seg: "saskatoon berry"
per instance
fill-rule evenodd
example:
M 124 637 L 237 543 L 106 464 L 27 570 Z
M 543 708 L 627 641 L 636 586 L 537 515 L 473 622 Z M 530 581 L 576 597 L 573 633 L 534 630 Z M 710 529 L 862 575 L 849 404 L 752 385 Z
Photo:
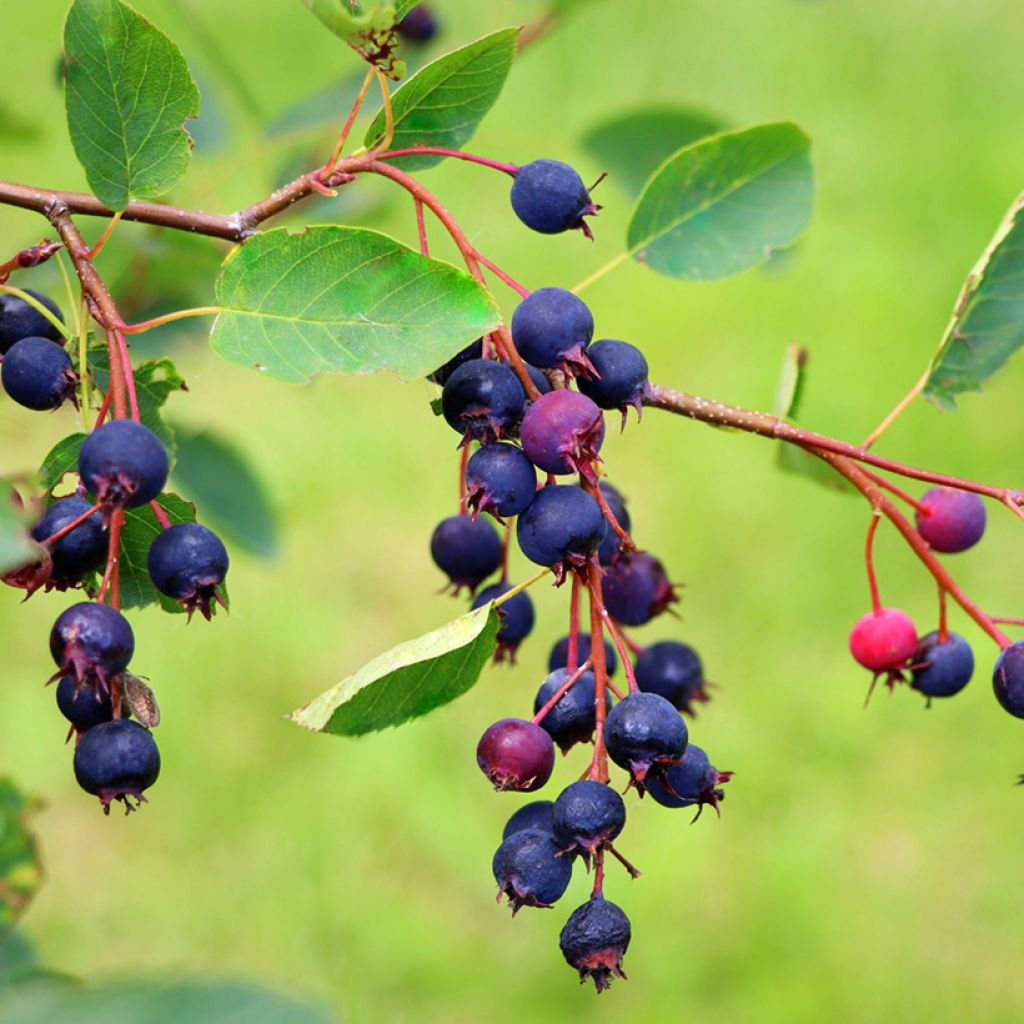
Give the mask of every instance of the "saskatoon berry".
M 548 668 L 550 672 L 568 665 L 569 638 L 567 635 L 557 642 L 552 649 L 549 657 Z M 580 632 L 577 637 L 577 665 L 581 664 L 591 655 L 591 634 Z M 614 675 L 618 666 L 615 648 L 611 642 L 604 639 L 606 669 L 609 676 Z
M 639 627 L 666 610 L 670 604 L 679 600 L 672 583 L 667 579 L 661 562 L 649 554 L 640 552 L 624 555 L 607 568 L 603 581 L 603 596 L 608 613 L 621 624 Z
M 434 529 L 430 545 L 432 558 L 437 566 L 447 575 L 456 592 L 463 586 L 472 592 L 500 566 L 502 558 L 502 544 L 493 527 L 487 522 L 473 519 L 465 515 L 457 515 L 445 519 Z
M 621 528 L 628 533 L 631 528 L 631 520 L 623 496 L 614 486 L 607 482 L 602 480 L 599 484 L 604 499 Z M 603 565 L 608 565 L 618 558 L 621 550 L 621 545 L 619 537 L 609 523 L 605 538 L 598 550 L 599 561 Z
M 84 733 L 75 749 L 74 762 L 75 777 L 83 790 L 100 798 L 105 813 L 109 813 L 110 803 L 117 798 L 125 804 L 126 814 L 133 809 L 129 797 L 140 803 L 145 801 L 143 794 L 157 779 L 160 769 L 160 758 L 157 746 L 150 732 L 136 722 L 122 719 L 98 724 Z
M 511 204 L 516 214 L 525 225 L 540 233 L 555 234 L 580 227 L 588 237 L 593 237 L 583 217 L 595 214 L 598 210 L 580 176 L 570 165 L 554 160 L 540 159 L 518 168 L 511 191 Z
M 502 622 L 497 637 L 498 648 L 496 657 L 499 661 L 508 658 L 513 664 L 518 646 L 531 633 L 534 623 L 534 610 L 532 600 L 526 592 L 522 591 L 498 606 L 498 612 Z M 477 596 L 472 605 L 473 609 L 479 608 L 501 596 L 511 589 L 511 584 L 504 582 L 487 587 Z
M 0 372 L 0 380 L 11 399 L 29 409 L 39 411 L 56 409 L 69 399 L 75 402 L 75 390 L 78 380 L 69 356 L 61 346 L 47 338 L 27 337 L 14 343 L 6 353 Z
M 996 697 L 1004 709 L 1015 717 L 1024 718 L 1024 641 L 1018 641 L 1003 650 L 996 662 L 993 674 L 993 686 Z
M 553 802 L 546 800 L 531 802 L 519 808 L 508 820 L 503 831 L 503 839 L 507 839 L 512 833 L 528 830 L 551 833 L 552 821 Z
M 103 529 L 101 513 L 97 512 L 56 542 L 51 548 L 52 570 L 51 580 L 57 585 L 62 587 L 74 584 L 86 573 L 103 565 L 107 550 L 107 535 Z M 92 507 L 91 503 L 79 497 L 68 497 L 52 503 L 32 529 L 32 536 L 38 543 L 53 535 L 84 514 Z
M 448 424 L 466 440 L 475 439 L 487 444 L 513 429 L 520 420 L 526 398 L 525 392 L 517 374 L 509 367 L 492 359 L 473 359 L 464 363 L 452 372 L 444 386 L 441 397 L 443 414 Z
M 178 601 L 191 614 L 198 608 L 208 621 L 212 616 L 211 601 L 221 599 L 217 588 L 225 578 L 229 563 L 228 554 L 219 537 L 206 527 L 194 522 L 176 524 L 166 529 L 153 541 L 148 554 L 148 572 L 156 588 L 162 593 Z
M 662 641 L 646 647 L 637 659 L 635 667 L 636 680 L 640 690 L 660 694 L 682 712 L 693 714 L 692 705 L 694 701 L 706 702 L 709 698 L 706 691 L 701 660 L 694 649 L 685 643 L 673 641 Z
M 481 448 L 470 457 L 466 466 L 467 504 L 474 513 L 489 512 L 498 517 L 519 515 L 530 503 L 536 492 L 537 481 L 535 468 L 522 450 L 508 443 L 498 442 Z
M 649 779 L 648 790 L 655 802 L 667 807 L 678 808 L 697 805 L 699 816 L 705 804 L 710 805 L 719 813 L 719 802 L 725 795 L 718 787 L 731 779 L 732 772 L 719 772 L 712 766 L 706 753 L 700 748 L 690 743 L 679 763 L 668 767 L 660 777 Z
M 569 785 L 556 799 L 553 812 L 553 835 L 564 854 L 581 853 L 586 864 L 599 848 L 615 839 L 624 827 L 626 816 L 625 806 L 620 795 L 608 785 L 587 778 Z
M 44 338 L 63 344 L 63 337 L 53 324 L 40 313 L 21 298 L 10 294 L 0 294 L 0 354 L 6 354 L 15 343 L 25 338 L 32 337 Z M 60 309 L 50 298 L 32 289 L 24 290 L 53 313 L 57 319 L 63 321 Z
M 539 724 L 566 754 L 574 744 L 591 741 L 595 727 L 595 677 L 590 671 L 584 673 L 547 713 Z M 541 685 L 535 698 L 534 713 L 540 712 L 575 672 L 564 667 L 552 672 Z
M 984 503 L 980 495 L 947 487 L 936 487 L 928 490 L 920 500 L 924 510 L 917 510 L 916 521 L 919 532 L 934 550 L 944 553 L 956 553 L 969 549 L 981 539 L 986 527 L 986 511 Z
M 917 650 L 917 631 L 908 615 L 900 610 L 892 608 L 882 608 L 865 615 L 857 622 L 850 635 L 849 642 L 850 651 L 858 663 L 876 673 L 896 671 L 907 663 Z
M 648 364 L 642 353 L 634 346 L 625 342 L 601 338 L 588 348 L 588 356 L 596 372 L 594 377 L 579 380 L 579 389 L 603 409 L 618 409 L 622 411 L 624 427 L 627 409 L 630 405 L 636 409 L 639 417 L 642 410 L 642 399 L 648 387 Z
M 521 436 L 524 452 L 534 464 L 547 473 L 562 475 L 580 473 L 595 481 L 594 465 L 604 440 L 605 428 L 603 416 L 600 410 L 590 399 L 576 391 L 561 389 L 542 395 L 528 407 L 522 421 Z
M 439 27 L 437 19 L 429 6 L 421 3 L 414 6 L 409 11 L 395 26 L 399 34 L 405 39 L 412 42 L 425 43 L 430 41 L 437 34 Z
M 548 908 L 563 895 L 571 879 L 572 869 L 572 857 L 562 857 L 551 833 L 527 829 L 515 832 L 505 838 L 495 854 L 492 863 L 492 870 L 499 887 L 499 896 L 506 895 L 512 909 L 513 917 L 523 906 Z
M 144 505 L 158 496 L 164 487 L 169 467 L 167 452 L 157 437 L 146 427 L 132 420 L 112 420 L 94 431 L 83 443 L 79 456 L 79 471 L 83 482 L 89 492 L 105 503 L 133 507 Z
M 113 715 L 111 693 L 106 690 L 97 690 L 91 687 L 78 685 L 74 677 L 69 674 L 62 677 L 56 689 L 56 699 L 59 710 L 79 734 L 103 722 L 110 721 Z
M 591 367 L 585 351 L 593 336 L 594 324 L 592 315 L 586 304 L 571 292 L 557 287 L 549 287 L 532 292 L 517 307 L 513 314 L 510 326 L 516 348 L 527 362 L 544 369 L 561 369 L 570 377 L 580 373 L 590 373 Z
M 553 567 L 560 576 L 564 576 L 566 565 L 582 567 L 599 545 L 605 534 L 606 522 L 596 501 L 579 487 L 568 485 L 550 485 L 539 491 L 530 506 L 518 517 L 516 530 L 518 543 L 527 558 L 539 565 Z
M 109 690 L 109 680 L 126 668 L 134 651 L 134 635 L 126 618 L 119 612 L 108 606 L 92 602 L 80 602 L 65 610 L 57 619 L 50 633 L 50 650 L 61 674 L 72 674 L 79 685 L 91 685 L 97 689 Z
M 663 697 L 652 693 L 636 692 L 629 695 L 613 707 L 606 720 L 604 734 L 609 756 L 619 766 L 629 771 L 633 782 L 642 795 L 648 773 L 659 778 L 665 767 L 680 760 L 686 750 L 688 739 L 687 728 L 677 709 Z
M 626 980 L 621 964 L 631 938 L 631 929 L 628 917 L 618 906 L 600 896 L 595 896 L 573 912 L 560 934 L 560 947 L 567 962 L 579 972 L 581 984 L 589 977 L 593 979 L 598 993 L 610 986 L 612 976 Z
M 551 737 L 539 726 L 521 719 L 507 718 L 495 723 L 486 730 L 478 743 L 477 752 L 478 765 L 497 790 L 531 792 L 540 788 L 549 780 L 554 764 L 555 752 Z
M 427 379 L 443 387 L 456 368 L 469 361 L 482 358 L 483 341 L 481 337 L 470 344 L 428 375 Z
M 928 697 L 950 697 L 961 691 L 971 679 L 974 667 L 974 657 L 971 647 L 965 639 L 957 634 L 950 633 L 944 642 L 940 641 L 939 634 L 933 631 L 921 639 L 913 658 L 911 686 Z

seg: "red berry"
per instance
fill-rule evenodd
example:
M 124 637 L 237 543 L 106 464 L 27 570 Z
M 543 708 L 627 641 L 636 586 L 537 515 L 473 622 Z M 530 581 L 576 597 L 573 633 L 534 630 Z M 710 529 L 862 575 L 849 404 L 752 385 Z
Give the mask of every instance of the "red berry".
M 507 718 L 495 723 L 485 731 L 477 747 L 477 760 L 481 769 L 498 790 L 513 790 L 529 792 L 539 789 L 548 781 L 553 770 L 555 758 L 554 744 L 549 734 L 538 725 L 521 719 Z
M 859 664 L 877 673 L 898 669 L 912 658 L 917 648 L 917 631 L 910 617 L 902 610 L 891 608 L 881 608 L 862 617 L 855 625 L 850 635 L 849 645 L 852 655 Z

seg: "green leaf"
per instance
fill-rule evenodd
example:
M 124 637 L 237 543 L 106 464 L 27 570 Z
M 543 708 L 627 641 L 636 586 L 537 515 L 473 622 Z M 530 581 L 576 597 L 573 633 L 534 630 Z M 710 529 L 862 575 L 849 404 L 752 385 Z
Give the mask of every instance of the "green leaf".
M 177 602 L 159 592 L 153 585 L 148 572 L 147 563 L 149 549 L 154 539 L 162 532 L 162 528 L 149 504 L 139 507 L 126 509 L 120 548 L 120 581 L 122 608 L 127 609 L 140 608 L 159 603 L 166 612 L 179 613 L 184 611 Z M 196 507 L 173 493 L 164 492 L 158 500 L 172 524 L 196 521 Z
M 399 0 L 397 10 L 394 2 L 365 3 L 360 0 L 303 0 L 305 5 L 331 32 L 350 46 L 365 60 L 393 79 L 401 78 L 405 72 L 405 63 L 396 57 L 398 38 L 394 27 L 397 19 L 408 7 L 404 0 Z
M 46 492 L 53 491 L 67 473 L 77 473 L 79 454 L 82 445 L 88 435 L 84 433 L 75 433 L 64 438 L 55 445 L 45 457 L 37 475 L 39 486 Z
M 766 261 L 775 249 L 791 245 L 806 228 L 811 216 L 814 190 L 809 138 L 797 125 L 782 122 L 722 133 L 684 148 L 661 165 L 646 186 L 634 210 L 628 230 L 628 254 L 657 272 L 676 279 L 707 280 L 728 276 Z
M 228 542 L 265 557 L 276 555 L 278 547 L 278 525 L 263 482 L 249 461 L 229 442 L 209 431 L 191 432 L 180 426 L 176 428 L 178 448 L 178 460 L 174 470 L 174 479 L 178 488 L 202 506 L 205 519 L 209 519 Z
M 503 29 L 441 57 L 424 67 L 405 83 L 392 97 L 394 133 L 390 148 L 399 149 L 417 145 L 459 149 L 470 139 L 480 122 L 493 105 L 501 91 L 515 55 L 518 29 Z M 405 170 L 420 170 L 438 164 L 445 157 L 436 155 L 407 156 L 391 162 Z M 383 109 L 376 115 L 365 136 L 366 147 L 372 148 L 384 139 L 385 117 Z
M 981 391 L 983 383 L 1005 364 L 1024 344 L 1024 217 L 1024 197 L 1022 193 L 1011 207 L 985 251 L 968 276 L 940 345 L 932 359 L 924 390 L 924 395 L 943 409 L 956 409 L 955 396 L 966 391 Z
M 154 199 L 170 191 L 186 173 L 191 157 L 191 140 L 184 128 L 185 119 L 199 115 L 199 94 L 181 51 L 156 27 L 120 0 L 74 0 L 65 25 L 65 98 L 69 130 L 74 149 L 95 195 L 113 210 L 123 210 L 131 198 Z
M 446 263 L 424 257 L 383 234 L 359 228 L 320 225 L 296 235 L 279 228 L 253 237 L 229 256 L 216 283 L 217 304 L 225 308 L 214 323 L 210 344 L 223 357 L 290 383 L 306 383 L 314 374 L 330 371 L 359 374 L 392 369 L 406 380 L 426 375 L 475 338 L 497 327 L 501 319 L 493 299 L 474 279 Z
M 308 730 L 348 736 L 355 736 L 401 724 L 454 700 L 472 688 L 495 649 L 500 616 L 492 601 L 415 640 L 405 642 L 378 656 L 358 671 L 289 716 L 293 720 Z
M 624 113 L 591 128 L 583 138 L 583 145 L 609 175 L 609 180 L 620 186 L 631 196 L 639 195 L 651 174 L 670 156 L 680 149 L 721 130 L 721 121 L 703 113 L 675 107 L 641 108 Z
M 22 509 L 19 496 L 13 487 L 5 481 L 0 481 L 0 573 L 37 561 L 39 557 L 39 550 L 32 542 L 27 532 L 28 517 Z
M 806 368 L 809 357 L 809 351 L 794 341 L 787 346 L 774 403 L 774 412 L 776 416 L 786 419 L 796 416 L 802 396 Z
M 0 937 L 4 934 L 23 912 L 42 883 L 43 871 L 35 838 L 29 828 L 29 819 L 39 808 L 38 802 L 22 793 L 9 778 L 0 776 Z

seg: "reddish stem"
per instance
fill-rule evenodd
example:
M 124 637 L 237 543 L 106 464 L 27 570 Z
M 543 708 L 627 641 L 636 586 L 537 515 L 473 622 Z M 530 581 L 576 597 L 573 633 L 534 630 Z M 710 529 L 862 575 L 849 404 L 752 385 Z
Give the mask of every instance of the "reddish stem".
M 1024 626 L 1024 619 L 1016 618 L 998 617 L 994 617 L 990 620 L 995 623 L 1019 626 Z
M 107 564 L 96 600 L 102 603 L 107 594 L 108 586 L 110 594 L 109 603 L 115 610 L 120 610 L 119 563 L 119 556 L 120 538 L 125 514 L 122 506 L 113 510 L 110 523 Z
M 530 293 L 529 289 L 519 283 L 495 264 L 482 255 L 478 250 L 474 250 L 477 260 L 495 274 L 502 281 L 523 298 L 527 297 Z
M 945 644 L 949 638 L 947 608 L 947 595 L 945 590 L 941 585 L 938 587 L 939 603 L 939 625 L 938 634 L 940 643 Z
M 570 602 L 570 624 L 568 640 L 567 661 L 567 666 L 570 670 L 575 669 L 578 661 L 579 611 L 579 598 L 580 582 L 578 574 L 574 573 L 572 578 Z
M 595 750 L 590 772 L 590 778 L 607 784 L 609 778 L 607 762 L 607 752 L 604 740 L 604 725 L 607 711 L 606 696 L 608 677 L 603 638 L 603 616 L 604 608 L 601 587 L 601 571 L 596 556 L 592 556 L 587 568 L 587 581 L 590 599 L 591 657 L 595 678 Z
M 410 155 L 440 155 L 473 163 L 504 172 L 514 177 L 518 172 L 519 168 L 514 164 L 496 161 L 473 154 L 461 151 L 438 147 L 422 146 L 413 146 L 389 151 L 377 155 L 377 160 L 388 160 Z
M 98 414 L 93 430 L 97 430 L 103 423 L 109 411 L 114 388 L 108 387 Z
M 606 843 L 605 848 L 610 851 L 629 873 L 633 879 L 638 878 L 642 873 L 621 854 L 617 850 L 611 843 Z
M 603 618 L 608 628 L 623 665 L 627 679 L 629 693 L 635 693 L 639 689 L 633 666 L 622 638 L 607 610 L 603 609 Z
M 617 623 L 616 626 L 623 641 L 629 649 L 634 655 L 638 656 L 644 653 L 645 648 L 631 638 L 626 630 L 621 623 Z
M 596 501 L 605 517 L 620 541 L 622 549 L 626 551 L 636 551 L 636 546 L 628 532 L 622 528 L 606 500 L 600 487 L 592 483 L 581 475 L 580 484 Z
M 43 546 L 47 546 L 58 541 L 83 523 L 103 507 L 102 503 L 97 503 L 85 512 L 51 535 L 38 543 Z
M 604 869 L 604 848 L 599 846 L 594 855 L 594 881 L 592 891 L 591 898 L 599 898 L 603 896 Z
M 429 258 L 429 246 L 426 231 L 423 201 L 417 198 L 414 201 L 417 225 L 421 254 L 425 257 Z
M 501 567 L 502 573 L 501 578 L 502 582 L 507 582 L 509 575 L 509 562 L 512 532 L 512 527 L 510 522 L 505 524 L 505 534 L 503 540 L 502 562 Z
M 923 504 L 889 481 L 880 475 L 870 471 L 865 470 L 866 475 L 875 483 L 880 487 L 885 489 L 912 507 L 918 512 L 928 515 L 928 511 Z
M 169 517 L 165 511 L 156 500 L 152 500 L 149 504 L 157 520 L 163 529 L 167 529 L 171 527 L 172 523 Z
M 467 504 L 468 496 L 467 492 L 466 471 L 469 455 L 469 446 L 465 445 L 460 448 L 459 471 L 459 510 L 461 515 L 466 515 L 468 508 Z
M 128 398 L 131 418 L 137 422 L 141 421 L 133 371 L 130 360 L 130 356 L 126 339 L 120 331 L 115 331 L 124 377 Z
M 534 725 L 539 725 L 552 709 L 591 666 L 591 659 L 587 659 L 582 665 L 575 669 L 563 684 L 542 708 L 537 712 L 532 721 Z
M 873 559 L 873 542 L 880 520 L 879 514 L 875 513 L 872 517 L 867 533 L 865 549 L 865 558 L 873 611 L 877 615 L 882 610 Z

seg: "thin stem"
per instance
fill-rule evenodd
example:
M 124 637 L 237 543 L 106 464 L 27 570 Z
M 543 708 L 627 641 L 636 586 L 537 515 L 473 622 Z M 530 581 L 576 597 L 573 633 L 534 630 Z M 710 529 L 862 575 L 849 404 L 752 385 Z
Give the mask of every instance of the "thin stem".
M 480 156 L 462 151 L 439 147 L 423 146 L 412 146 L 399 149 L 386 151 L 378 154 L 378 159 L 386 160 L 415 155 L 439 155 L 477 164 L 503 172 L 513 177 L 519 172 L 519 167 L 511 163 L 496 161 Z
M 419 239 L 421 254 L 425 257 L 429 258 L 429 245 L 426 230 L 423 201 L 417 198 L 414 201 L 418 235 Z
M 527 297 L 531 293 L 529 289 L 519 283 L 495 264 L 481 254 L 478 250 L 474 250 L 475 257 L 482 264 L 490 270 L 504 283 L 523 298 Z
M 336 166 L 355 120 L 361 108 L 374 77 L 373 68 L 369 68 L 340 134 L 330 155 L 320 174 L 321 178 L 329 176 Z
M 223 307 L 217 306 L 207 306 L 186 309 L 167 314 L 145 321 L 133 324 L 122 324 L 119 329 L 121 333 L 129 335 L 142 333 L 156 327 L 187 318 L 200 316 L 217 315 L 223 312 Z
M 92 261 L 101 252 L 112 235 L 123 216 L 124 210 L 118 210 L 113 216 L 95 244 L 83 254 L 83 258 Z
M 632 662 L 629 656 L 625 644 L 614 622 L 606 609 L 602 609 L 604 621 L 609 630 L 623 666 L 627 679 L 629 693 L 636 693 L 639 689 Z
M 459 449 L 459 462 L 458 481 L 459 509 L 460 515 L 467 515 L 468 511 L 468 498 L 466 476 L 466 472 L 469 455 L 469 446 L 465 445 Z
M 116 610 L 120 610 L 119 561 L 120 535 L 124 522 L 125 513 L 123 507 L 118 507 L 113 510 L 110 521 L 107 564 L 96 600 L 102 604 L 107 594 L 109 588 L 109 605 Z
M 619 523 L 614 513 L 608 504 L 603 492 L 599 486 L 592 483 L 581 475 L 579 479 L 581 487 L 585 490 L 595 499 L 606 519 L 620 541 L 621 549 L 628 552 L 636 550 L 636 546 L 630 535 Z
M 867 533 L 865 549 L 865 555 L 867 574 L 873 611 L 876 615 L 880 613 L 882 607 L 880 599 L 873 559 L 873 547 L 874 537 L 880 521 L 880 513 L 874 509 Z
M 0 292 L 13 295 L 23 300 L 46 319 L 61 334 L 65 341 L 70 340 L 72 336 L 68 327 L 36 298 L 27 292 L 15 286 L 0 284 Z
M 512 533 L 512 526 L 510 521 L 505 524 L 505 530 L 503 540 L 501 571 L 501 582 L 507 582 L 509 573 L 509 564 Z
M 529 578 L 513 587 L 508 591 L 493 600 L 494 607 L 499 607 L 507 601 L 551 573 L 550 569 L 546 568 L 539 571 Z
M 580 582 L 579 575 L 574 573 L 572 577 L 570 603 L 570 623 L 568 639 L 567 660 L 567 668 L 575 669 L 578 661 L 579 653 L 579 616 Z
M 533 724 L 539 725 L 547 715 L 591 666 L 591 659 L 588 659 L 574 671 L 570 670 L 570 675 L 564 683 L 536 714 L 532 720 Z
M 594 880 L 591 895 L 592 899 L 602 898 L 603 894 L 604 870 L 604 846 L 597 849 L 594 855 Z
M 587 568 L 587 581 L 590 599 L 591 653 L 595 679 L 595 712 L 594 755 L 590 771 L 590 778 L 607 784 L 609 778 L 606 748 L 604 738 L 604 726 L 607 710 L 607 684 L 608 678 L 603 635 L 603 614 L 604 608 L 601 589 L 601 571 L 596 556 L 592 556 Z
M 865 470 L 866 475 L 879 486 L 887 490 L 922 514 L 929 514 L 928 510 L 923 504 L 883 477 L 870 471 Z
M 379 144 L 373 147 L 373 152 L 379 152 L 385 150 L 390 146 L 394 133 L 394 120 L 388 79 L 379 68 L 373 67 L 372 69 L 377 78 L 382 94 L 382 100 L 385 117 L 385 135 Z
M 626 250 L 591 274 L 572 288 L 571 291 L 577 294 L 589 287 L 627 260 L 631 255 L 630 251 Z
M 628 648 L 634 655 L 638 656 L 644 653 L 645 648 L 630 637 L 626 630 L 621 623 L 617 623 L 617 628 L 621 637 Z
M 141 421 L 133 371 L 130 360 L 130 356 L 126 340 L 121 330 L 116 330 L 114 334 L 123 370 L 126 387 L 131 418 L 137 422 Z
M 995 623 L 1019 626 L 1024 626 L 1024 619 L 1003 617 L 994 617 L 990 620 Z
M 909 391 L 866 439 L 862 445 L 863 449 L 869 449 L 892 425 L 922 392 L 927 384 L 931 374 L 931 364 Z
M 947 594 L 945 589 L 940 584 L 938 587 L 939 609 L 939 625 L 938 634 L 940 643 L 945 644 L 949 638 L 947 607 Z M 1000 621 L 993 619 L 994 622 Z
M 612 853 L 627 871 L 633 879 L 639 878 L 642 873 L 621 854 L 617 850 L 611 843 L 606 843 L 605 848 Z
M 113 394 L 113 389 L 109 388 L 106 392 L 95 423 L 92 430 L 97 430 L 103 423 L 109 411 Z
M 45 547 L 55 543 L 82 524 L 103 507 L 102 503 L 97 503 L 60 529 L 46 538 L 38 542 L 40 545 Z
M 172 523 L 166 512 L 156 499 L 149 502 L 152 511 L 163 529 L 167 529 L 171 527 Z

